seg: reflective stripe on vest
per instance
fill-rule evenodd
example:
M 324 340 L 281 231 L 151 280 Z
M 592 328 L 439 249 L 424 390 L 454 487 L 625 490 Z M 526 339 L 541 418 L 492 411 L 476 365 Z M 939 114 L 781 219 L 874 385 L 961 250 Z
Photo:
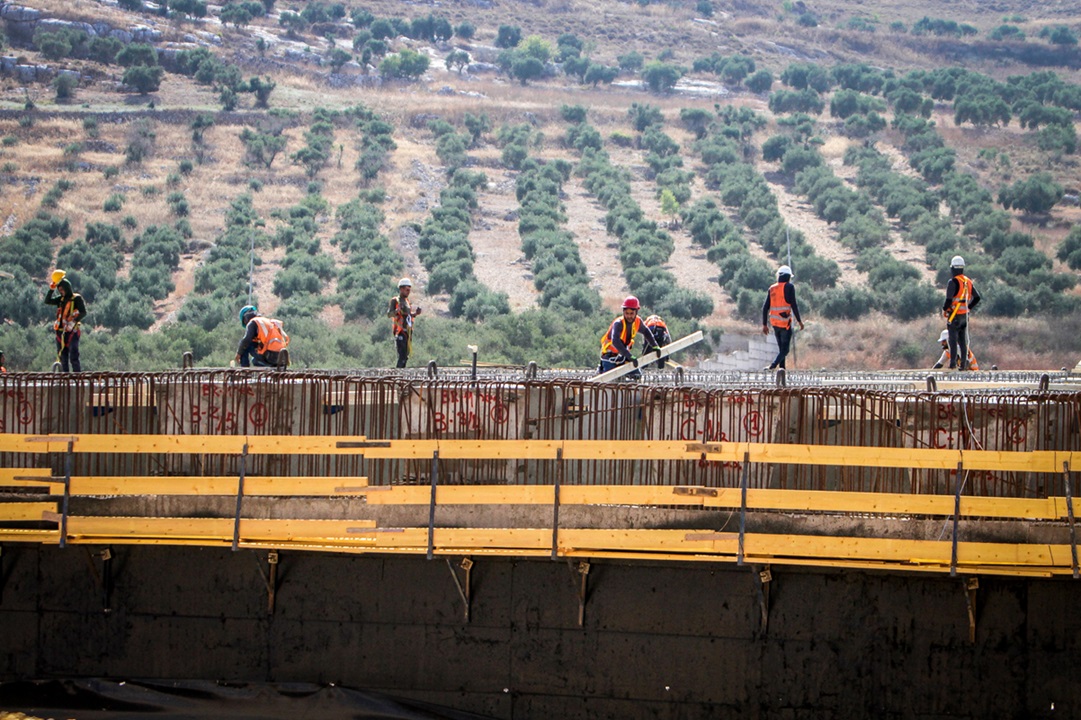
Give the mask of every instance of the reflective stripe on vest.
M 784 296 L 784 289 L 787 283 L 773 283 L 769 290 L 770 306 L 769 320 L 772 326 L 778 328 L 787 329 L 791 327 L 792 323 L 792 308 L 787 302 Z
M 623 342 L 624 346 L 629 349 L 632 345 L 642 323 L 641 318 L 636 316 L 634 321 L 629 329 L 622 318 L 617 319 L 602 336 L 601 341 L 601 351 L 602 355 L 607 354 L 619 354 L 618 353 L 611 339 L 611 335 L 617 324 L 622 324 L 622 329 L 620 338 Z
M 954 306 L 951 315 L 963 315 L 968 313 L 968 302 L 972 295 L 972 281 L 962 274 L 955 277 L 958 282 L 958 289 L 957 293 L 954 297 Z
M 260 317 L 252 318 L 257 327 L 255 342 L 263 353 L 280 351 L 288 346 L 288 339 L 282 330 L 280 321 Z
M 72 317 L 76 313 L 75 304 L 75 299 L 82 296 L 78 294 L 73 294 L 67 302 L 62 302 L 57 308 L 57 317 L 54 323 L 54 330 L 59 331 L 63 330 L 64 326 Z

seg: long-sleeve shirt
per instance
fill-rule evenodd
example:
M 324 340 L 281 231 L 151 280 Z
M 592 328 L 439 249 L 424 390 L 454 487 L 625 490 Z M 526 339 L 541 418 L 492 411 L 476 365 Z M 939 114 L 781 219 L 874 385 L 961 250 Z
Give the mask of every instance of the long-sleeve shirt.
M 617 354 L 627 360 L 631 359 L 631 352 L 627 345 L 623 343 L 622 336 L 626 333 L 629 337 L 630 333 L 626 326 L 624 318 L 620 317 L 615 320 L 610 327 L 607 334 L 610 341 L 614 347 Z M 658 345 L 650 328 L 641 321 L 638 331 L 638 336 L 642 337 L 645 343 L 644 347 L 650 347 Z M 632 346 L 637 339 L 637 336 L 631 340 Z
M 73 312 L 70 319 L 81 323 L 87 314 L 87 311 L 84 299 L 80 294 L 73 294 Z M 44 300 L 44 304 L 59 307 L 68 301 L 68 298 L 58 292 L 54 289 L 50 287 Z
M 237 351 L 237 355 L 243 355 L 255 342 L 258 331 L 258 324 L 252 319 L 247 323 L 245 334 L 239 344 Z
M 946 296 L 943 306 L 944 313 L 950 313 L 952 312 L 955 299 L 960 289 L 961 288 L 956 276 L 947 281 Z M 981 297 L 974 284 L 972 284 L 972 296 L 968 301 L 967 306 L 970 311 L 975 308 L 980 301 Z
M 802 323 L 800 312 L 796 299 L 795 289 L 791 282 L 786 282 L 784 286 L 784 297 L 786 302 L 791 306 L 793 315 L 796 321 Z M 765 301 L 762 310 L 762 325 L 769 325 L 769 316 L 771 305 L 770 293 L 767 290 Z

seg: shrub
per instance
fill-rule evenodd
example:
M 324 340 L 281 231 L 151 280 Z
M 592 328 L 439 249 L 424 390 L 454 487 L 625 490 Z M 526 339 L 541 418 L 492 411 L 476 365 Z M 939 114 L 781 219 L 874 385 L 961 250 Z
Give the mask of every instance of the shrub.
M 111 194 L 105 201 L 103 205 L 103 210 L 106 212 L 119 212 L 122 208 L 125 197 L 121 194 Z

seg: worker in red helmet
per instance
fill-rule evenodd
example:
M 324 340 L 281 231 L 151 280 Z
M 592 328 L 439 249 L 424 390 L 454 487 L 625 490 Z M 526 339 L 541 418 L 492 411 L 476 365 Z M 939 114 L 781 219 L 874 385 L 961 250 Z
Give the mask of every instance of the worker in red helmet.
M 651 331 L 638 315 L 640 304 L 635 296 L 627 296 L 622 305 L 622 315 L 614 320 L 601 339 L 601 355 L 599 371 L 603 373 L 633 359 L 630 349 L 634 344 L 638 335 L 642 336 L 645 348 L 656 347 L 658 344 Z

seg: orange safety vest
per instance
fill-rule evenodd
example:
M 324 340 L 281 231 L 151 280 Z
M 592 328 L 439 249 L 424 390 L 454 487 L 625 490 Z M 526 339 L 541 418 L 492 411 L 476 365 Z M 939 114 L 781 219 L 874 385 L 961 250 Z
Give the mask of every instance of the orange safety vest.
M 641 318 L 636 316 L 632 325 L 628 328 L 622 317 L 618 318 L 601 337 L 601 354 L 617 354 L 616 349 L 611 339 L 611 334 L 613 329 L 617 323 L 621 323 L 623 327 L 620 338 L 628 349 L 633 345 L 636 336 L 642 324 Z
M 957 315 L 964 315 L 968 313 L 968 302 L 972 295 L 973 285 L 971 279 L 962 274 L 955 277 L 958 282 L 958 290 L 953 299 L 954 303 L 950 318 Z
M 82 296 L 74 292 L 69 300 L 58 305 L 56 320 L 54 323 L 54 330 L 58 332 L 64 331 L 65 324 L 75 315 L 75 299 Z
M 408 301 L 403 303 L 400 296 L 395 296 L 390 299 L 391 305 L 391 314 L 393 326 L 393 334 L 397 336 L 410 330 L 413 323 L 413 319 L 409 308 Z
M 971 350 L 967 351 L 969 369 L 974 371 L 978 371 L 979 367 L 976 358 Z M 951 362 L 951 355 L 947 349 L 945 353 L 947 363 Z
M 784 288 L 787 283 L 776 282 L 769 288 L 770 308 L 769 317 L 771 325 L 776 328 L 789 329 L 792 325 L 792 309 L 785 299 L 784 294 Z
M 289 337 L 283 330 L 281 321 L 262 317 L 257 317 L 252 319 L 256 323 L 257 329 L 255 343 L 262 353 L 279 352 L 288 347 Z

